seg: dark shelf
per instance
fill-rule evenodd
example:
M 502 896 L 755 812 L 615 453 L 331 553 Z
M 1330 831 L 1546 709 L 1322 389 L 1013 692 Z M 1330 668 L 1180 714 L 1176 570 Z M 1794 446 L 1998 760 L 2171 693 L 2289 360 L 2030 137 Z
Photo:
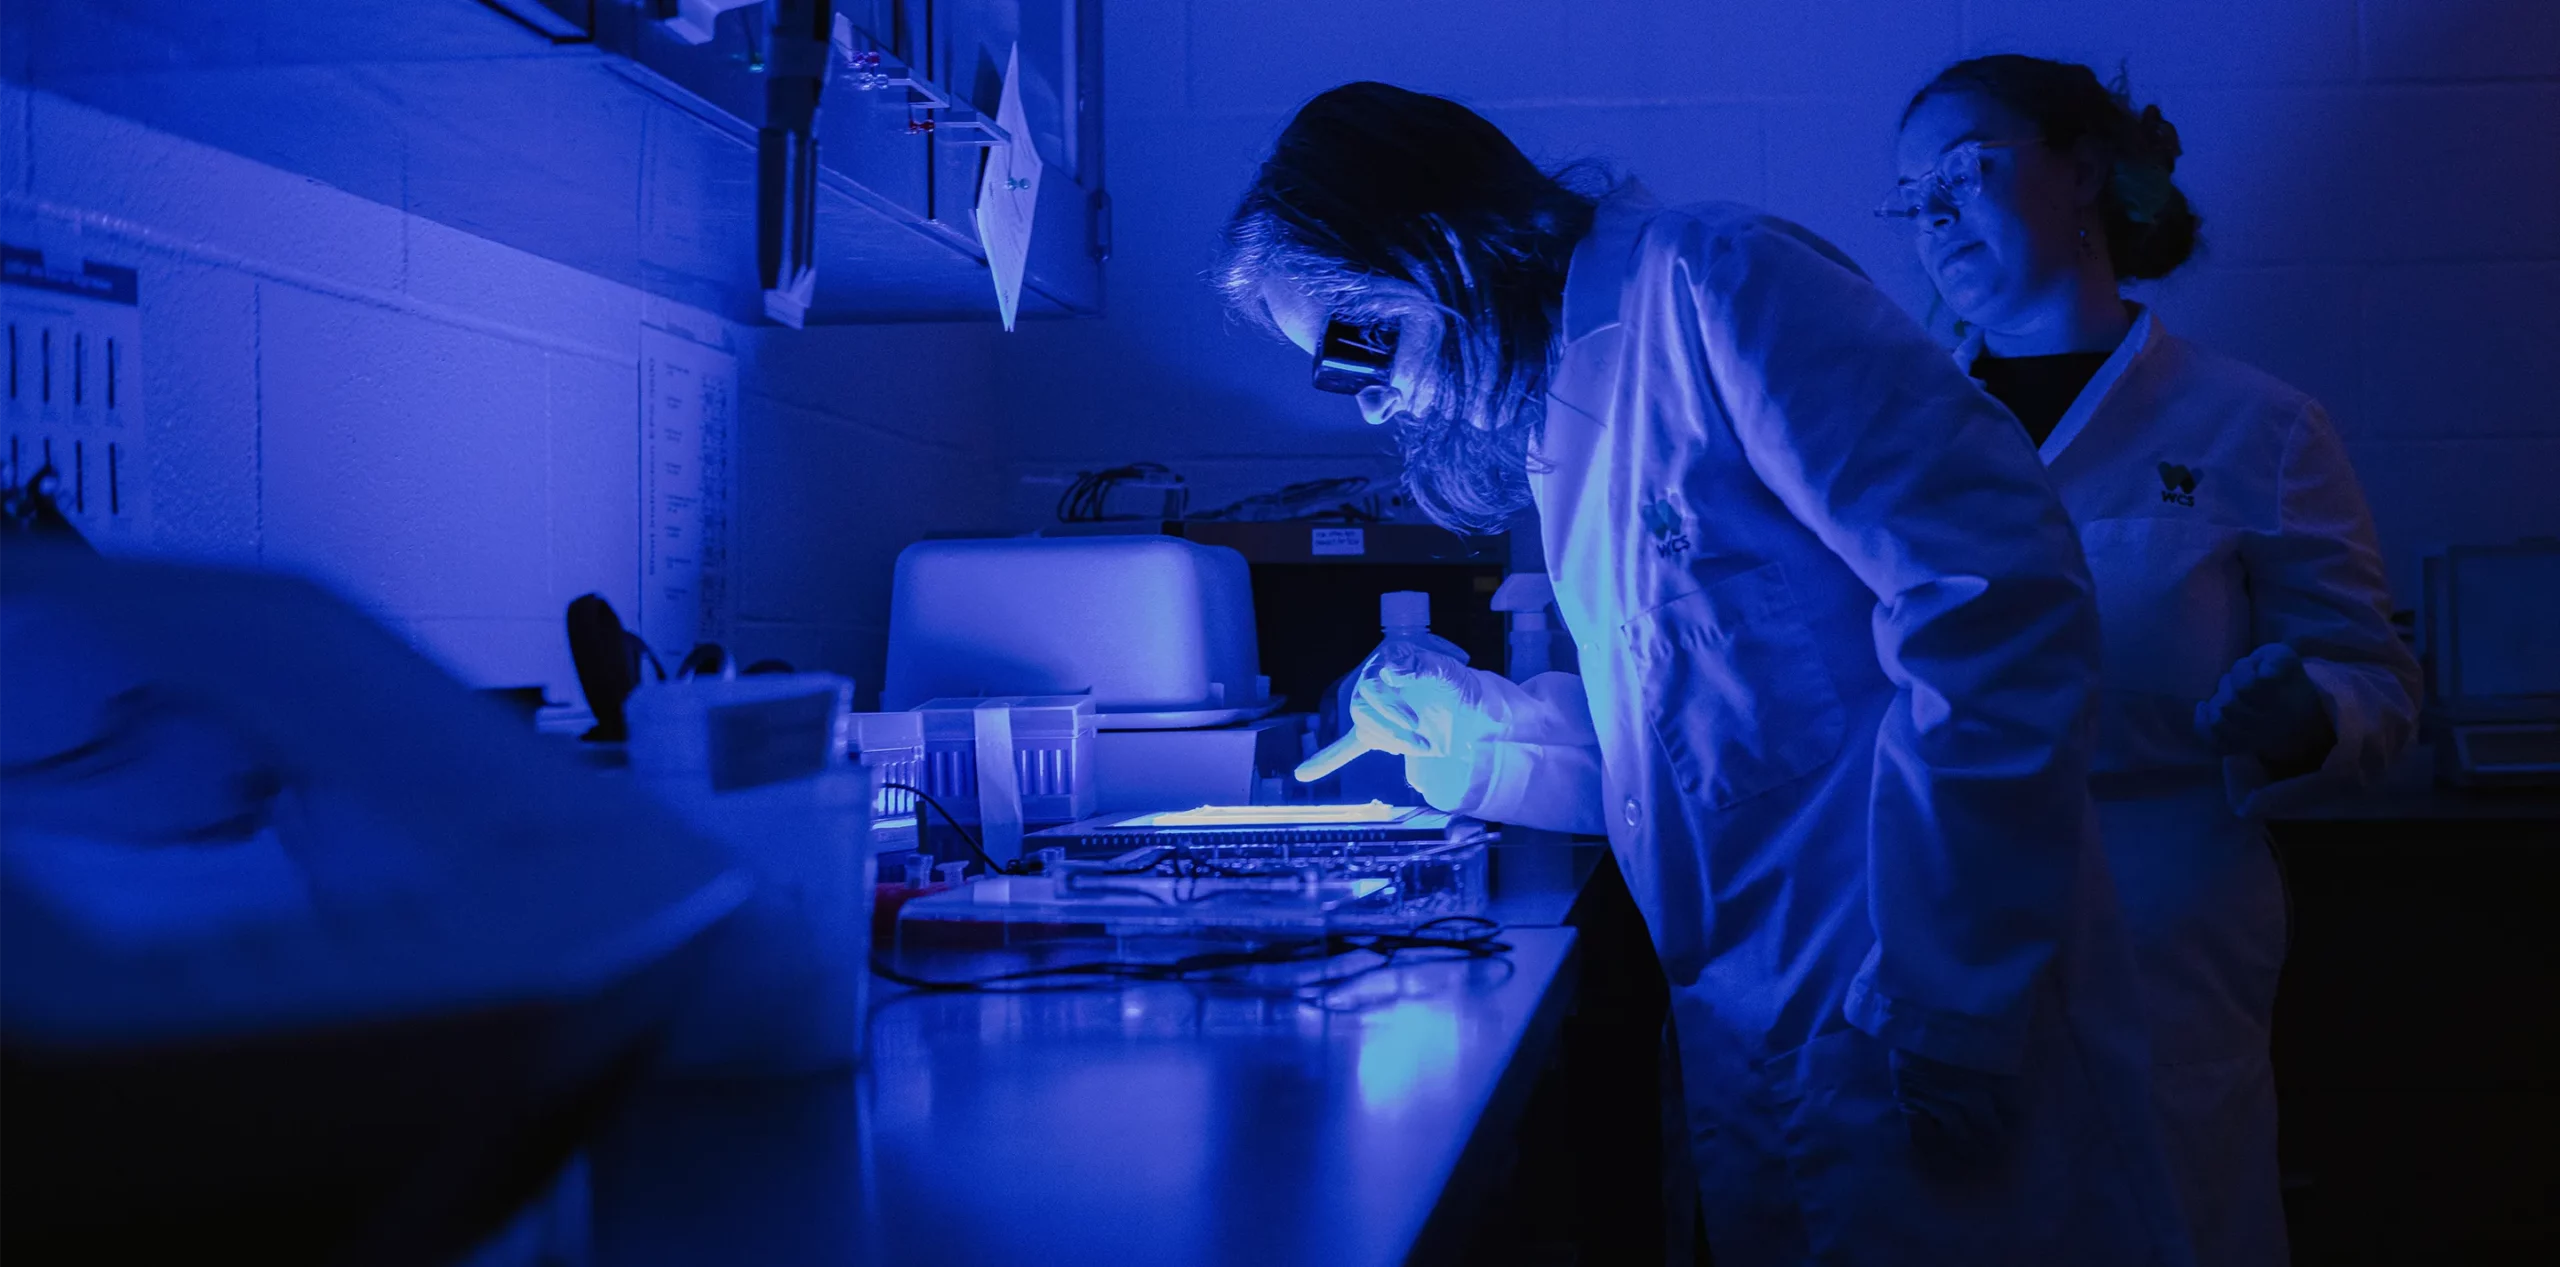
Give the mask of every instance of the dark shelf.
M 761 7 L 724 13 L 713 41 L 691 46 L 668 31 L 649 0 L 345 0 L 326 5 L 254 0 L 224 6 L 219 20 L 164 0 L 21 0 L 0 10 L 0 76 L 612 280 L 744 321 L 766 317 L 758 271 L 758 130 L 772 121 L 775 75 L 827 76 L 816 117 L 812 324 L 992 318 L 995 296 L 970 217 L 980 149 L 909 126 L 922 118 L 905 90 L 854 91 L 808 40 L 795 58 L 755 52 Z M 1051 122 L 1033 138 L 1049 161 L 1021 310 L 1029 318 L 1101 311 L 1099 71 L 1098 4 L 1035 5 L 1037 17 L 1076 13 L 1076 38 L 1025 31 L 1022 0 L 801 0 L 818 19 L 843 14 L 863 43 L 967 82 L 955 99 L 992 108 L 1004 54 L 1016 44 L 1076 65 L 1023 76 Z M 508 11 L 537 9 L 584 23 L 592 38 L 560 37 Z

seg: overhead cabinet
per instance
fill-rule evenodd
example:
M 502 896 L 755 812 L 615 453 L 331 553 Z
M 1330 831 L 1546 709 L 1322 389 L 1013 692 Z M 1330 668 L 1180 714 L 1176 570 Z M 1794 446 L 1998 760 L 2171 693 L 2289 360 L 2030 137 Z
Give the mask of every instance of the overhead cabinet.
M 1025 317 L 1098 314 L 1111 213 L 1102 175 L 1099 0 L 250 0 L 210 7 L 145 0 L 17 0 L 0 8 L 0 73 L 21 84 L 304 175 L 455 228 L 738 319 L 815 323 L 994 318 L 995 294 L 972 215 L 981 165 L 991 143 L 1035 146 L 1045 166 L 1021 305 Z M 995 121 L 1005 65 L 1017 49 L 1025 135 L 1002 134 Z

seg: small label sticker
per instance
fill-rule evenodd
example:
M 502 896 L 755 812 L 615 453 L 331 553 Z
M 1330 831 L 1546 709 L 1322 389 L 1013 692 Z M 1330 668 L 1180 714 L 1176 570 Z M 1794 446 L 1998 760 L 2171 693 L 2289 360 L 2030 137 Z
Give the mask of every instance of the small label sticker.
M 1311 530 L 1310 551 L 1315 556 L 1359 556 L 1365 554 L 1365 530 L 1358 528 L 1318 528 Z

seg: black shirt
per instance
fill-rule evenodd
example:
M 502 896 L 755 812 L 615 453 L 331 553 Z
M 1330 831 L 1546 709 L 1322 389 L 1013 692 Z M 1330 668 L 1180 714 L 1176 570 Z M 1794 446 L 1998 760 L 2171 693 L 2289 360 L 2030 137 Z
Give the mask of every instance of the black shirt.
M 2019 357 L 1978 356 L 1970 369 L 1973 376 L 2017 417 L 2039 447 L 2046 441 L 2070 406 L 2111 355 L 2111 350 Z

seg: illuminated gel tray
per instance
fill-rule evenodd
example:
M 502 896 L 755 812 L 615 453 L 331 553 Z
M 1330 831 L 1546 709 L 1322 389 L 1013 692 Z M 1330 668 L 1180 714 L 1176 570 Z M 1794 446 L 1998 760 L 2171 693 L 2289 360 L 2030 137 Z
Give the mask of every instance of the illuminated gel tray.
M 1070 854 L 1037 876 L 995 876 L 904 903 L 898 916 L 897 959 L 911 966 L 950 952 L 1165 956 L 1212 948 L 1257 945 L 1348 929 L 1405 928 L 1447 915 L 1482 915 L 1487 899 L 1487 836 L 1481 823 L 1430 810 L 1365 805 L 1361 807 L 1213 807 L 1190 811 L 1106 816 L 1032 835 L 1026 845 Z
M 1435 810 L 1371 802 L 1353 805 L 1208 806 L 1185 810 L 1106 815 L 1035 833 L 1025 848 L 1064 847 L 1077 856 L 1115 853 L 1142 846 L 1180 844 L 1196 848 L 1257 845 L 1308 845 L 1322 848 L 1352 844 L 1454 842 L 1485 837 L 1482 824 Z
M 1107 858 L 1110 872 L 1189 879 L 1261 880 L 1298 873 L 1357 888 L 1333 914 L 1337 925 L 1398 928 L 1445 915 L 1482 913 L 1487 895 L 1487 835 L 1481 823 L 1433 810 L 1371 803 L 1346 806 L 1205 806 L 1190 810 L 1100 817 L 1033 835 L 1030 848 L 1063 849 L 1071 859 Z

